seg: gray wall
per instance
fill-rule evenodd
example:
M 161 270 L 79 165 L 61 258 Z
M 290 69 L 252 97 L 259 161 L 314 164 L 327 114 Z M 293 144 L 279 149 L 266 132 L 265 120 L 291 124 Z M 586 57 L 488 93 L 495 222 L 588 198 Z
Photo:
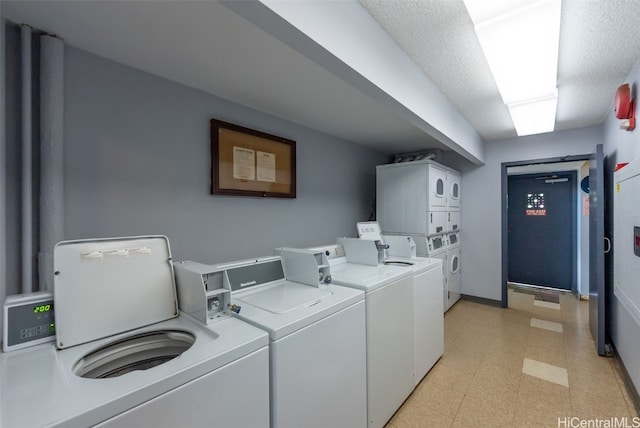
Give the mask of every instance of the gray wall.
M 515 161 L 592 153 L 597 143 L 602 143 L 602 127 L 595 126 L 578 129 L 497 141 L 487 143 L 485 153 L 485 165 L 474 169 L 463 169 L 462 180 L 463 200 L 461 237 L 462 263 L 461 267 L 462 279 L 462 293 L 474 296 L 501 301 L 501 213 L 501 163 Z
M 388 160 L 385 156 L 306 128 L 73 48 L 67 48 L 65 59 L 65 239 L 152 234 L 166 234 L 171 242 L 174 259 L 191 259 L 206 262 L 219 262 L 272 254 L 273 247 L 281 246 L 309 246 L 335 242 L 336 236 L 355 236 L 355 223 L 368 218 L 375 196 L 375 166 Z M 285 199 L 221 196 L 209 196 L 210 176 L 210 148 L 209 121 L 212 117 L 297 141 L 297 199 Z
M 2 118 L 4 127 L 0 132 L 5 132 L 6 145 L 5 150 L 5 165 L 2 166 L 6 181 L 6 234 L 7 241 L 6 264 L 7 290 L 6 295 L 17 294 L 21 288 L 21 268 L 20 261 L 21 247 L 18 245 L 21 231 L 21 168 L 20 144 L 21 130 L 21 85 L 13 82 L 20 82 L 21 77 L 20 72 L 20 42 L 19 29 L 7 24 L 5 33 L 6 53 L 6 82 L 5 86 L 6 92 L 1 100 L 5 102 L 6 118 Z
M 613 343 L 621 357 L 622 361 L 630 375 L 637 391 L 640 390 L 640 339 L 640 326 L 636 323 L 627 310 L 611 291 L 609 295 L 610 305 L 611 334 Z M 615 118 L 614 114 L 611 109 L 605 120 L 604 125 L 605 155 L 609 156 L 606 162 L 611 172 L 617 163 L 630 162 L 640 157 L 640 127 L 631 132 L 619 129 L 621 121 Z M 623 83 L 630 83 L 632 87 L 633 98 L 638 99 L 638 86 L 640 82 L 640 61 L 635 66 Z M 608 235 L 613 237 L 613 227 L 612 220 L 613 214 L 609 214 Z M 612 196 L 609 196 L 608 212 L 612 213 L 615 208 L 611 202 Z M 613 195 L 613 180 L 607 187 L 609 195 Z M 613 265 L 617 257 L 613 253 Z

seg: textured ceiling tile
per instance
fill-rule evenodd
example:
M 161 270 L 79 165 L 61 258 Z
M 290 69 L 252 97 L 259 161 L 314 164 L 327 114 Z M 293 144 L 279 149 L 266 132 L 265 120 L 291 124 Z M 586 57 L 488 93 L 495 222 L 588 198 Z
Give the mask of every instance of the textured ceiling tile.
M 449 99 L 486 141 L 516 136 L 507 108 L 502 102 L 475 34 L 472 23 L 461 0 L 429 0 L 415 1 L 393 0 L 359 0 L 381 26 L 416 63 L 424 73 Z M 601 123 L 609 110 L 615 90 L 623 81 L 640 57 L 640 0 L 563 0 L 562 7 L 558 76 L 558 88 L 559 94 L 556 130 L 587 126 Z

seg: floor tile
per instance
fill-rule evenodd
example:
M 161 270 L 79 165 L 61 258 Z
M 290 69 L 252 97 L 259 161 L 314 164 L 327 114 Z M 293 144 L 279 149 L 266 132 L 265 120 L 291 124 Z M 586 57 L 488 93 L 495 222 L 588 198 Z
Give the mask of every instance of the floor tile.
M 568 379 L 568 374 L 566 368 L 559 367 L 545 363 L 525 358 L 523 363 L 522 372 L 528 375 L 551 382 L 568 387 L 569 386 Z
M 563 352 L 564 346 L 563 334 L 544 329 L 532 328 L 529 333 L 527 342 L 527 346 L 530 347 L 553 349 Z
M 529 326 L 531 316 L 531 312 L 515 309 L 509 308 L 505 309 L 502 315 L 502 319 L 507 322 L 525 325 Z
M 559 310 L 561 309 L 560 304 L 556 303 L 548 302 L 540 300 L 534 300 L 533 304 L 536 306 L 550 309 Z
M 565 368 L 568 366 L 565 353 L 562 347 L 557 347 L 541 346 L 539 344 L 534 345 L 530 343 L 526 350 L 524 357 L 536 361 L 558 367 Z
M 445 353 L 387 424 L 387 428 L 476 427 L 558 427 L 559 421 L 616 418 L 626 418 L 630 424 L 638 414 L 614 360 L 598 356 L 590 333 L 588 302 L 579 300 L 570 293 L 559 293 L 560 305 L 534 300 L 534 295 L 509 291 L 510 308 L 504 309 L 461 300 L 445 314 Z
M 608 395 L 601 393 L 596 390 L 591 392 L 583 392 L 577 393 L 572 391 L 571 399 L 574 416 L 584 419 L 601 419 L 630 417 L 630 414 L 621 392 L 614 395 Z
M 470 427 L 474 426 L 481 427 L 513 427 L 514 409 L 510 405 L 508 400 L 504 400 L 500 402 L 491 401 L 484 397 L 466 395 L 463 401 L 453 423 L 452 427 Z
M 526 415 L 535 420 L 547 420 L 547 415 L 560 416 L 571 415 L 572 411 L 570 392 L 567 387 L 541 379 L 523 374 L 520 383 L 517 395 L 515 399 L 515 415 Z M 541 415 L 545 415 L 543 419 Z
M 535 318 L 531 318 L 530 326 L 533 327 L 553 331 L 559 333 L 563 333 L 563 325 L 560 323 L 542 320 Z

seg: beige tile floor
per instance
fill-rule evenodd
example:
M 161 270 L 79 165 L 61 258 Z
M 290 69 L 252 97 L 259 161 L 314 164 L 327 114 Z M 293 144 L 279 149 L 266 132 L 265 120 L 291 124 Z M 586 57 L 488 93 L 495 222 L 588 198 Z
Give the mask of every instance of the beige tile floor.
M 588 322 L 588 302 L 578 300 L 570 294 L 561 293 L 559 308 L 534 305 L 534 296 L 509 290 L 509 310 L 461 300 L 445 314 L 445 353 L 388 423 L 386 428 L 423 427 L 535 427 L 613 426 L 615 425 L 578 425 L 592 421 L 616 418 L 630 426 L 640 426 L 637 412 L 619 374 L 615 360 L 598 356 L 591 338 Z M 528 374 L 523 373 L 523 365 Z

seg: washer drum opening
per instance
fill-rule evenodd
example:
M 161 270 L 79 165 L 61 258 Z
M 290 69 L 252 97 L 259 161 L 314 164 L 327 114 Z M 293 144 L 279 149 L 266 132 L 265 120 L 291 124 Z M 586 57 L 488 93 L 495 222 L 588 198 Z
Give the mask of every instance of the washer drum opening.
M 414 264 L 410 262 L 398 261 L 385 261 L 384 264 L 386 265 L 390 265 L 407 266 L 413 266 Z
M 133 371 L 144 370 L 160 365 L 179 356 L 191 347 L 195 341 L 194 335 L 186 331 L 172 330 L 163 330 L 137 334 L 109 344 L 86 355 L 74 366 L 74 374 L 84 378 L 95 379 L 114 378 Z

